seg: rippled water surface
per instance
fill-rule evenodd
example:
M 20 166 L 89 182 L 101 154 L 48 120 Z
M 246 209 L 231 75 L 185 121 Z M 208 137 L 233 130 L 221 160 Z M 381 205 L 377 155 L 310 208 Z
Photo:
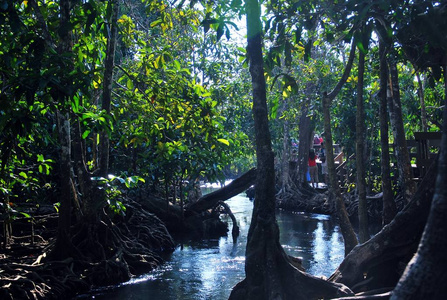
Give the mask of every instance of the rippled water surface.
M 182 299 L 188 300 L 207 299 L 217 300 L 227 299 L 233 286 L 245 277 L 244 267 L 246 239 L 251 217 L 253 204 L 242 194 L 227 201 L 239 223 L 240 235 L 235 244 L 230 236 L 212 240 L 207 240 L 186 244 L 179 246 L 160 269 L 134 279 L 117 287 L 111 287 L 95 291 L 87 295 L 78 296 L 78 299 L 147 299 L 167 300 Z M 329 276 L 338 266 L 342 260 L 344 251 L 342 237 L 338 227 L 329 216 L 286 212 L 282 211 L 277 213 L 277 218 L 281 234 L 280 239 L 281 243 L 288 254 L 303 257 L 303 265 L 309 273 L 319 276 Z M 229 228 L 231 233 L 231 221 L 228 217 Z

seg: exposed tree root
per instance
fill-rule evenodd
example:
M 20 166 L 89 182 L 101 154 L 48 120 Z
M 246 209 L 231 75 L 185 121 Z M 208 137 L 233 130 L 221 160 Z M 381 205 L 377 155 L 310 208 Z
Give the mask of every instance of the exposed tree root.
M 220 236 L 226 234 L 228 226 L 219 220 L 219 212 L 205 211 L 199 214 L 194 214 L 185 220 L 181 219 L 181 212 L 177 206 L 168 206 L 160 200 L 141 197 L 138 202 L 128 199 L 124 199 L 127 210 L 125 216 L 119 216 L 103 210 L 95 222 L 81 222 L 72 228 L 71 238 L 65 241 L 66 245 L 62 247 L 63 254 L 58 252 L 53 239 L 44 239 L 54 235 L 54 227 L 57 223 L 52 215 L 50 229 L 53 233 L 49 234 L 38 230 L 33 236 L 37 245 L 25 244 L 31 237 L 26 235 L 15 239 L 17 243 L 9 247 L 9 252 L 0 256 L 0 299 L 58 299 L 71 296 L 76 293 L 88 291 L 92 286 L 101 286 L 117 284 L 127 280 L 132 276 L 147 272 L 159 266 L 163 262 L 160 253 L 165 252 L 172 252 L 175 246 L 172 238 L 164 224 L 154 213 L 158 215 L 168 222 L 174 232 L 197 231 L 197 237 L 202 237 L 213 232 Z M 9 259 L 11 252 L 17 259 L 18 263 Z M 60 259 L 68 254 L 68 259 Z M 41 225 L 45 225 L 42 219 Z
M 251 269 L 256 270 L 253 274 L 251 278 L 247 278 L 234 287 L 229 300 L 262 299 L 293 299 L 297 300 L 328 299 L 337 297 L 353 295 L 351 291 L 342 284 L 334 284 L 323 279 L 315 277 L 300 270 L 293 265 L 297 262 L 292 261 L 282 248 L 279 242 L 275 242 L 274 238 L 277 234 L 278 229 L 276 225 L 270 226 L 266 224 L 258 225 L 265 228 L 253 230 L 253 236 L 250 242 L 255 243 L 251 248 L 247 247 L 247 260 L 252 263 L 246 265 L 246 269 Z M 264 239 L 256 235 L 263 235 Z
M 297 186 L 294 184 L 290 184 L 280 190 L 276 195 L 277 207 L 283 209 L 330 215 L 335 214 L 335 201 L 329 191 L 319 192 L 307 185 L 301 186 Z M 380 224 L 382 216 L 382 193 L 375 195 L 367 196 L 367 201 L 368 217 L 371 224 Z M 348 215 L 353 223 L 356 223 L 358 219 L 358 197 L 355 191 L 342 193 L 343 198 Z M 398 197 L 395 201 L 400 211 L 403 207 L 403 201 L 402 197 Z
M 92 224 L 86 223 L 81 224 L 73 240 L 73 244 L 84 257 L 80 258 L 90 263 L 99 262 L 92 268 L 87 276 L 94 285 L 115 284 L 129 279 L 131 275 L 135 275 L 152 270 L 160 264 L 162 260 L 158 253 L 163 251 L 172 252 L 174 248 L 174 243 L 166 228 L 160 220 L 156 216 L 145 211 L 138 203 L 128 200 L 126 204 L 127 209 L 125 217 L 117 217 L 111 218 L 104 211 L 101 217 L 101 221 Z
M 50 264 L 40 264 L 36 265 L 12 263 L 6 264 L 2 261 L 2 272 L 0 276 L 0 299 L 56 299 L 68 294 L 72 294 L 77 291 L 87 290 L 89 286 L 86 281 L 79 279 L 79 276 L 72 271 L 73 261 L 74 260 L 70 259 L 65 261 L 53 262 Z M 25 261 L 31 261 L 28 257 Z
M 327 214 L 332 214 L 335 210 L 335 206 L 330 203 L 332 203 L 328 198 L 328 194 L 324 193 L 320 194 L 314 189 L 307 185 L 296 185 L 292 183 L 292 184 L 287 185 L 278 191 L 276 195 L 276 199 L 277 207 L 289 210 L 293 210 L 309 212 Z
M 424 228 L 427 219 L 432 198 L 433 198 L 436 173 L 434 168 L 430 168 L 427 174 L 419 186 L 418 190 L 408 205 L 400 212 L 396 216 L 393 221 L 386 226 L 377 234 L 364 244 L 359 245 L 353 249 L 330 278 L 331 281 L 343 283 L 350 287 L 357 292 L 385 287 L 394 286 L 399 278 L 404 269 L 416 250 Z
M 239 227 L 237 223 L 237 221 L 229 206 L 225 202 L 221 201 L 219 201 L 217 207 L 214 209 L 223 208 L 223 213 L 228 214 L 233 222 L 232 233 L 233 242 L 236 242 L 237 238 L 239 235 Z
M 127 200 L 126 207 L 126 217 L 113 216 L 103 211 L 98 222 L 91 223 L 83 222 L 74 227 L 70 244 L 70 257 L 64 260 L 53 260 L 58 255 L 51 255 L 45 258 L 46 254 L 54 247 L 54 243 L 41 242 L 39 248 L 44 254 L 38 257 L 25 255 L 19 258 L 20 264 L 8 259 L 6 255 L 0 257 L 0 299 L 58 299 L 72 295 L 78 292 L 87 291 L 92 285 L 101 286 L 115 284 L 128 280 L 132 275 L 137 275 L 152 270 L 161 264 L 160 252 L 172 252 L 174 248 L 174 243 L 164 224 L 154 215 L 148 212 L 135 202 Z M 32 253 L 37 252 L 35 248 Z

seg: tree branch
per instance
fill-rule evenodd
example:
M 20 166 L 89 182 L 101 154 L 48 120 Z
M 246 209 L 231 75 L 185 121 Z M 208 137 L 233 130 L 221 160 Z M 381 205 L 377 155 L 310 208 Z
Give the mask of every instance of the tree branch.
M 346 82 L 349 76 L 353 63 L 355 57 L 356 45 L 356 39 L 357 38 L 353 37 L 349 56 L 348 61 L 341 79 L 339 81 L 335 87 L 327 96 L 330 100 L 332 100 L 337 96 L 345 82 Z

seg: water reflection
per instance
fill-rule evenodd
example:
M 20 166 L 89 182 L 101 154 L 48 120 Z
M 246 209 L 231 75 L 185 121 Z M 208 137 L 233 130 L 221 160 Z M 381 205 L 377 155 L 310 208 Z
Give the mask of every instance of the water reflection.
M 183 299 L 187 300 L 206 299 L 220 300 L 227 299 L 233 286 L 245 277 L 244 267 L 246 239 L 250 223 L 253 204 L 246 197 L 239 195 L 227 201 L 239 223 L 240 235 L 235 244 L 231 236 L 218 239 L 190 243 L 177 248 L 164 265 L 155 271 L 132 280 L 119 286 L 99 290 L 86 295 L 79 296 L 78 299 L 155 299 L 164 300 Z M 310 274 L 329 276 L 343 259 L 343 242 L 338 228 L 328 216 L 287 212 L 282 211 L 277 214 L 278 224 L 281 232 L 280 241 L 288 254 L 303 258 L 303 265 Z M 228 217 L 227 221 L 231 230 L 231 219 Z
M 344 251 L 343 240 L 339 228 L 329 216 L 313 214 L 296 213 L 290 212 L 282 211 L 277 214 L 278 224 L 280 228 L 280 241 L 283 247 L 289 255 L 303 257 L 303 266 L 309 274 L 319 276 L 329 276 L 338 267 L 344 256 Z

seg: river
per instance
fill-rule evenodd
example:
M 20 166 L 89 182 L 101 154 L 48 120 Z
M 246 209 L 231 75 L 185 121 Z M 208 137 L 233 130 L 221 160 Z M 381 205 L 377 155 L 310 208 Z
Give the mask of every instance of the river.
M 161 268 L 117 286 L 95 290 L 86 295 L 80 295 L 76 299 L 101 299 L 114 300 L 123 299 L 192 300 L 205 299 L 220 300 L 227 299 L 233 286 L 245 277 L 244 267 L 246 240 L 251 218 L 253 204 L 243 193 L 226 201 L 232 210 L 239 224 L 240 230 L 240 235 L 235 244 L 231 236 L 231 219 L 224 217 L 229 224 L 229 236 L 216 239 L 188 243 L 178 247 L 168 258 L 166 262 Z M 343 259 L 344 251 L 343 241 L 339 228 L 329 216 L 281 211 L 276 214 L 280 230 L 280 242 L 289 255 L 303 257 L 303 265 L 308 273 L 318 276 L 330 276 Z

